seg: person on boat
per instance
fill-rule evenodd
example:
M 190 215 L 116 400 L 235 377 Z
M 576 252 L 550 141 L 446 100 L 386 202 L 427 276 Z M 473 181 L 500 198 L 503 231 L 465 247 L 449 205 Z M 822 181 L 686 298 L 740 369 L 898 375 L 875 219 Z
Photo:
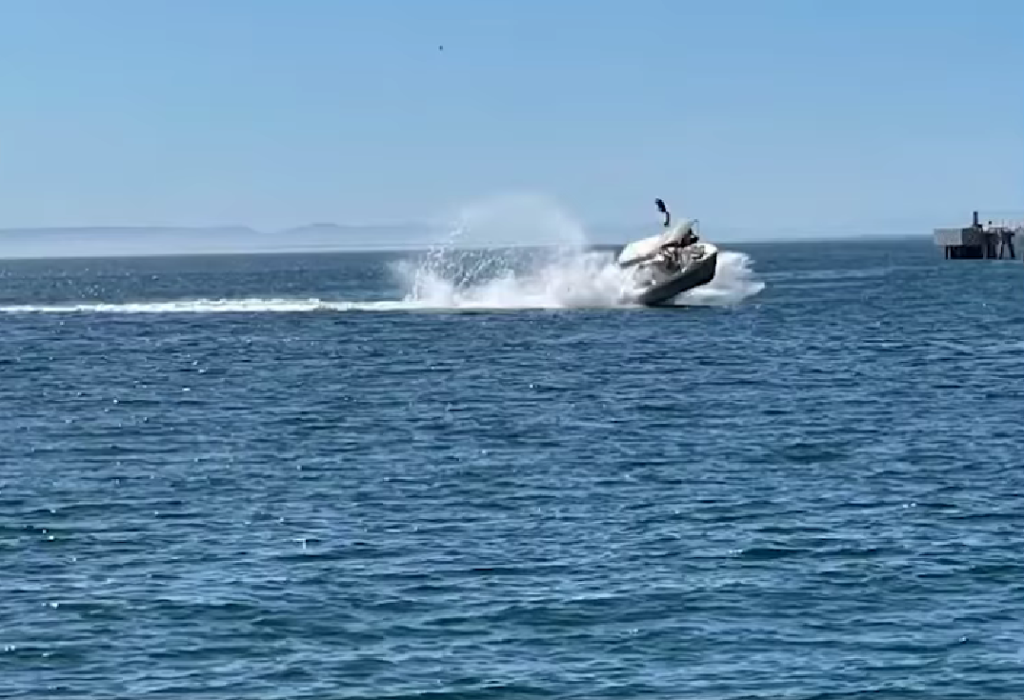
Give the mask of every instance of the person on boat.
M 683 266 L 684 249 L 700 240 L 691 227 L 689 226 L 680 238 L 661 245 L 659 251 L 664 264 L 670 269 L 678 269 Z M 658 208 L 665 216 L 664 227 L 668 230 L 671 220 L 671 216 L 663 200 L 658 197 L 655 202 Z
M 698 238 L 690 227 L 679 241 L 674 241 L 663 246 L 663 248 L 670 247 L 684 247 L 693 243 L 697 242 Z M 668 229 L 671 222 L 671 215 L 662 199 L 656 198 L 655 203 L 659 210 L 665 217 L 663 224 L 664 228 Z
M 670 224 L 671 216 L 663 200 L 659 198 L 656 198 L 655 203 L 659 211 L 664 214 L 664 218 L 663 227 L 667 229 Z
M 673 240 L 663 244 L 658 249 L 658 256 L 664 266 L 670 270 L 679 269 L 682 265 L 682 249 L 694 241 L 687 241 L 692 232 L 688 230 L 681 240 Z M 664 214 L 664 218 L 663 227 L 668 230 L 671 223 L 671 215 L 664 201 L 660 198 L 656 198 L 655 203 L 659 211 Z
M 679 248 L 685 248 L 699 241 L 699 238 L 692 228 L 693 227 L 689 227 L 680 239 L 677 244 Z
M 660 247 L 660 252 L 668 267 L 673 268 L 682 268 L 687 254 L 687 248 L 698 241 L 697 236 L 689 229 L 680 239 L 668 242 Z

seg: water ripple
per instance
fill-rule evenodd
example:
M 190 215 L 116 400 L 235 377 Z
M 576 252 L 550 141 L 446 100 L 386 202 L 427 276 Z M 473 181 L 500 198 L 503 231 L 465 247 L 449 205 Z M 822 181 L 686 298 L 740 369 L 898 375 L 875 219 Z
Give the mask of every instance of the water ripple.
M 414 698 L 686 698 L 1017 698 L 1024 695 L 1024 519 L 1020 406 L 1024 391 L 1024 291 L 1019 267 L 947 263 L 925 245 L 892 242 L 885 251 L 866 245 L 750 247 L 767 287 L 754 301 L 734 307 L 659 311 L 612 309 L 456 314 L 195 313 L 6 315 L 0 390 L 7 441 L 0 455 L 0 562 L 6 575 L 0 603 L 0 697 Z M 5 264 L 7 306 L 207 298 L 397 298 L 384 259 L 322 256 Z

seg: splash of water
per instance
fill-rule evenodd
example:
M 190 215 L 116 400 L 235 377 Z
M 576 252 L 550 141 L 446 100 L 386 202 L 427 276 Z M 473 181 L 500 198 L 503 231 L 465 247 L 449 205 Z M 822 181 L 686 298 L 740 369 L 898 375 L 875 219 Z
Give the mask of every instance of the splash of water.
M 501 194 L 483 198 L 459 209 L 442 224 L 444 234 L 435 249 L 440 250 L 463 248 L 553 247 L 564 250 L 584 248 L 588 242 L 584 226 L 552 198 L 538 193 L 522 192 Z
M 512 309 L 628 306 L 634 288 L 628 273 L 619 269 L 610 253 L 595 251 L 553 253 L 532 264 L 515 264 L 515 251 L 491 251 L 488 256 L 478 260 L 467 260 L 468 256 L 452 255 L 415 264 L 407 262 L 395 266 L 409 289 L 403 301 L 410 306 L 443 309 L 474 308 Z M 765 284 L 754 278 L 749 256 L 739 252 L 720 251 L 715 279 L 709 284 L 679 295 L 671 304 L 679 306 L 720 306 L 733 305 L 760 292 Z
M 396 270 L 409 290 L 403 301 L 413 306 L 436 308 L 484 308 L 505 309 L 591 307 L 617 306 L 624 303 L 631 286 L 627 277 L 614 265 L 610 254 L 594 251 L 534 251 L 526 252 L 507 249 L 464 254 L 453 253 L 419 262 L 405 262 L 397 265 Z
M 393 268 L 407 293 L 403 301 L 412 305 L 440 308 L 554 308 L 576 306 L 611 306 L 620 302 L 630 288 L 627 277 L 614 266 L 610 254 L 587 250 L 587 240 L 583 225 L 547 196 L 529 193 L 514 193 L 485 198 L 460 210 L 447 236 L 418 261 L 403 261 Z
M 752 259 L 747 255 L 738 251 L 719 250 L 715 276 L 709 284 L 690 290 L 673 299 L 673 305 L 686 306 L 721 306 L 734 305 L 762 291 L 765 286 L 764 282 L 756 279 L 752 266 Z
M 584 227 L 549 199 L 533 195 L 518 195 L 485 200 L 465 209 L 442 243 L 432 248 L 420 261 L 399 263 L 394 269 L 407 292 L 404 301 L 411 305 L 439 308 L 539 308 L 606 307 L 628 305 L 635 287 L 630 273 L 617 267 L 611 252 L 589 250 Z M 735 304 L 761 291 L 765 284 L 754 279 L 750 257 L 742 253 L 720 250 L 716 275 L 712 283 L 676 297 L 674 305 L 702 306 Z M 529 256 L 514 248 L 473 250 L 470 245 L 509 238 L 522 244 L 550 246 Z

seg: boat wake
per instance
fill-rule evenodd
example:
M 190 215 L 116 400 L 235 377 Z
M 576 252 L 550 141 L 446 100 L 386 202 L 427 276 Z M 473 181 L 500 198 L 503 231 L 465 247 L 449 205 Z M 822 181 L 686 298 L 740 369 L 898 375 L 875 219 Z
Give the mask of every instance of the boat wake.
M 408 290 L 402 299 L 376 301 L 269 298 L 212 299 L 119 303 L 27 304 L 0 306 L 0 314 L 58 314 L 81 313 L 118 314 L 206 314 L 338 312 L 362 311 L 373 312 L 601 308 L 630 306 L 623 298 L 630 285 L 610 253 L 589 251 L 570 255 L 566 252 L 534 266 L 523 262 L 517 252 L 498 254 L 482 251 L 461 257 L 457 262 L 448 260 L 440 268 L 436 262 L 401 262 L 393 270 Z M 753 278 L 749 258 L 743 253 L 723 251 L 719 253 L 718 274 L 711 283 L 678 296 L 673 304 L 683 306 L 707 306 L 735 304 L 759 292 L 765 285 Z
M 444 241 L 417 259 L 399 261 L 390 267 L 397 285 L 396 299 L 380 301 L 266 298 L 212 299 L 118 303 L 32 304 L 0 306 L 0 313 L 14 314 L 45 313 L 188 314 L 435 311 L 594 308 L 628 307 L 632 284 L 628 272 L 619 269 L 613 252 L 589 248 L 580 226 L 545 199 L 501 199 L 495 206 L 475 205 Z M 754 277 L 749 256 L 739 252 L 720 250 L 714 281 L 678 296 L 673 303 L 679 306 L 733 305 L 761 291 L 765 284 Z M 508 247 L 507 242 L 480 235 L 481 231 L 493 233 L 496 219 L 517 241 L 534 247 Z M 533 241 L 522 235 L 524 231 L 533 232 Z M 496 242 L 506 247 L 489 247 Z
M 60 305 L 14 305 L 0 306 L 0 313 L 13 314 L 58 314 L 81 313 L 117 314 L 220 314 L 243 313 L 296 313 L 321 311 L 400 310 L 408 306 L 403 302 L 353 302 L 322 300 L 317 298 L 301 299 L 269 298 L 244 298 L 240 299 L 202 299 L 160 302 L 104 303 L 84 303 Z

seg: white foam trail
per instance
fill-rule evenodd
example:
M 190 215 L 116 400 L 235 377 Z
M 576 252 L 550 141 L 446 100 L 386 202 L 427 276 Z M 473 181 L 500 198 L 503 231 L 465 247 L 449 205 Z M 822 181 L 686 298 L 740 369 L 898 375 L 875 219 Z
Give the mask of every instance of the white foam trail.
M 516 251 L 475 253 L 467 263 L 466 257 L 435 257 L 419 264 L 406 261 L 397 266 L 397 271 L 409 290 L 403 299 L 379 301 L 265 298 L 215 299 L 119 303 L 91 303 L 36 305 L 29 304 L 0 306 L 0 314 L 198 314 L 422 311 L 581 308 L 606 308 L 628 306 L 629 280 L 614 262 L 611 252 L 576 252 L 562 250 L 540 255 L 532 264 L 516 260 Z M 716 278 L 709 284 L 681 295 L 673 303 L 682 306 L 714 306 L 735 304 L 761 291 L 765 284 L 754 279 L 748 256 L 740 252 L 720 251 Z
M 404 261 L 393 268 L 405 293 L 400 300 L 384 301 L 260 298 L 121 303 L 83 303 L 64 305 L 22 305 L 0 306 L 0 313 L 13 314 L 42 313 L 188 314 L 231 313 L 270 313 L 500 309 L 602 308 L 629 306 L 633 287 L 629 273 L 618 268 L 612 252 L 588 251 L 583 226 L 551 201 L 535 194 L 493 197 L 463 210 L 443 241 L 417 261 Z M 720 250 L 715 278 L 710 284 L 678 296 L 674 303 L 683 306 L 733 305 L 761 291 L 765 284 L 754 279 L 750 258 L 743 253 Z M 490 248 L 498 241 L 510 241 L 523 245 L 544 246 L 543 250 L 471 250 L 468 246 Z
M 304 300 L 271 298 L 247 298 L 243 299 L 202 299 L 183 301 L 116 303 L 87 303 L 56 305 L 16 305 L 0 306 L 0 313 L 13 314 L 58 314 L 81 313 L 131 314 L 200 314 L 223 313 L 290 313 L 323 311 L 396 310 L 410 307 L 407 303 L 398 301 L 362 302 L 330 301 L 313 298 Z
M 612 253 L 603 252 L 576 252 L 561 250 L 543 254 L 531 263 L 516 259 L 516 251 L 476 253 L 472 258 L 430 258 L 417 264 L 406 261 L 395 267 L 409 291 L 401 300 L 372 301 L 266 298 L 214 299 L 119 303 L 90 303 L 39 305 L 24 304 L 0 306 L 0 314 L 195 314 L 424 311 L 583 308 L 605 308 L 629 306 L 628 295 L 631 289 L 628 276 L 614 264 Z M 735 304 L 761 291 L 765 283 L 753 280 L 747 255 L 738 252 L 720 251 L 716 278 L 710 284 L 678 296 L 674 303 L 681 306 L 715 306 Z

